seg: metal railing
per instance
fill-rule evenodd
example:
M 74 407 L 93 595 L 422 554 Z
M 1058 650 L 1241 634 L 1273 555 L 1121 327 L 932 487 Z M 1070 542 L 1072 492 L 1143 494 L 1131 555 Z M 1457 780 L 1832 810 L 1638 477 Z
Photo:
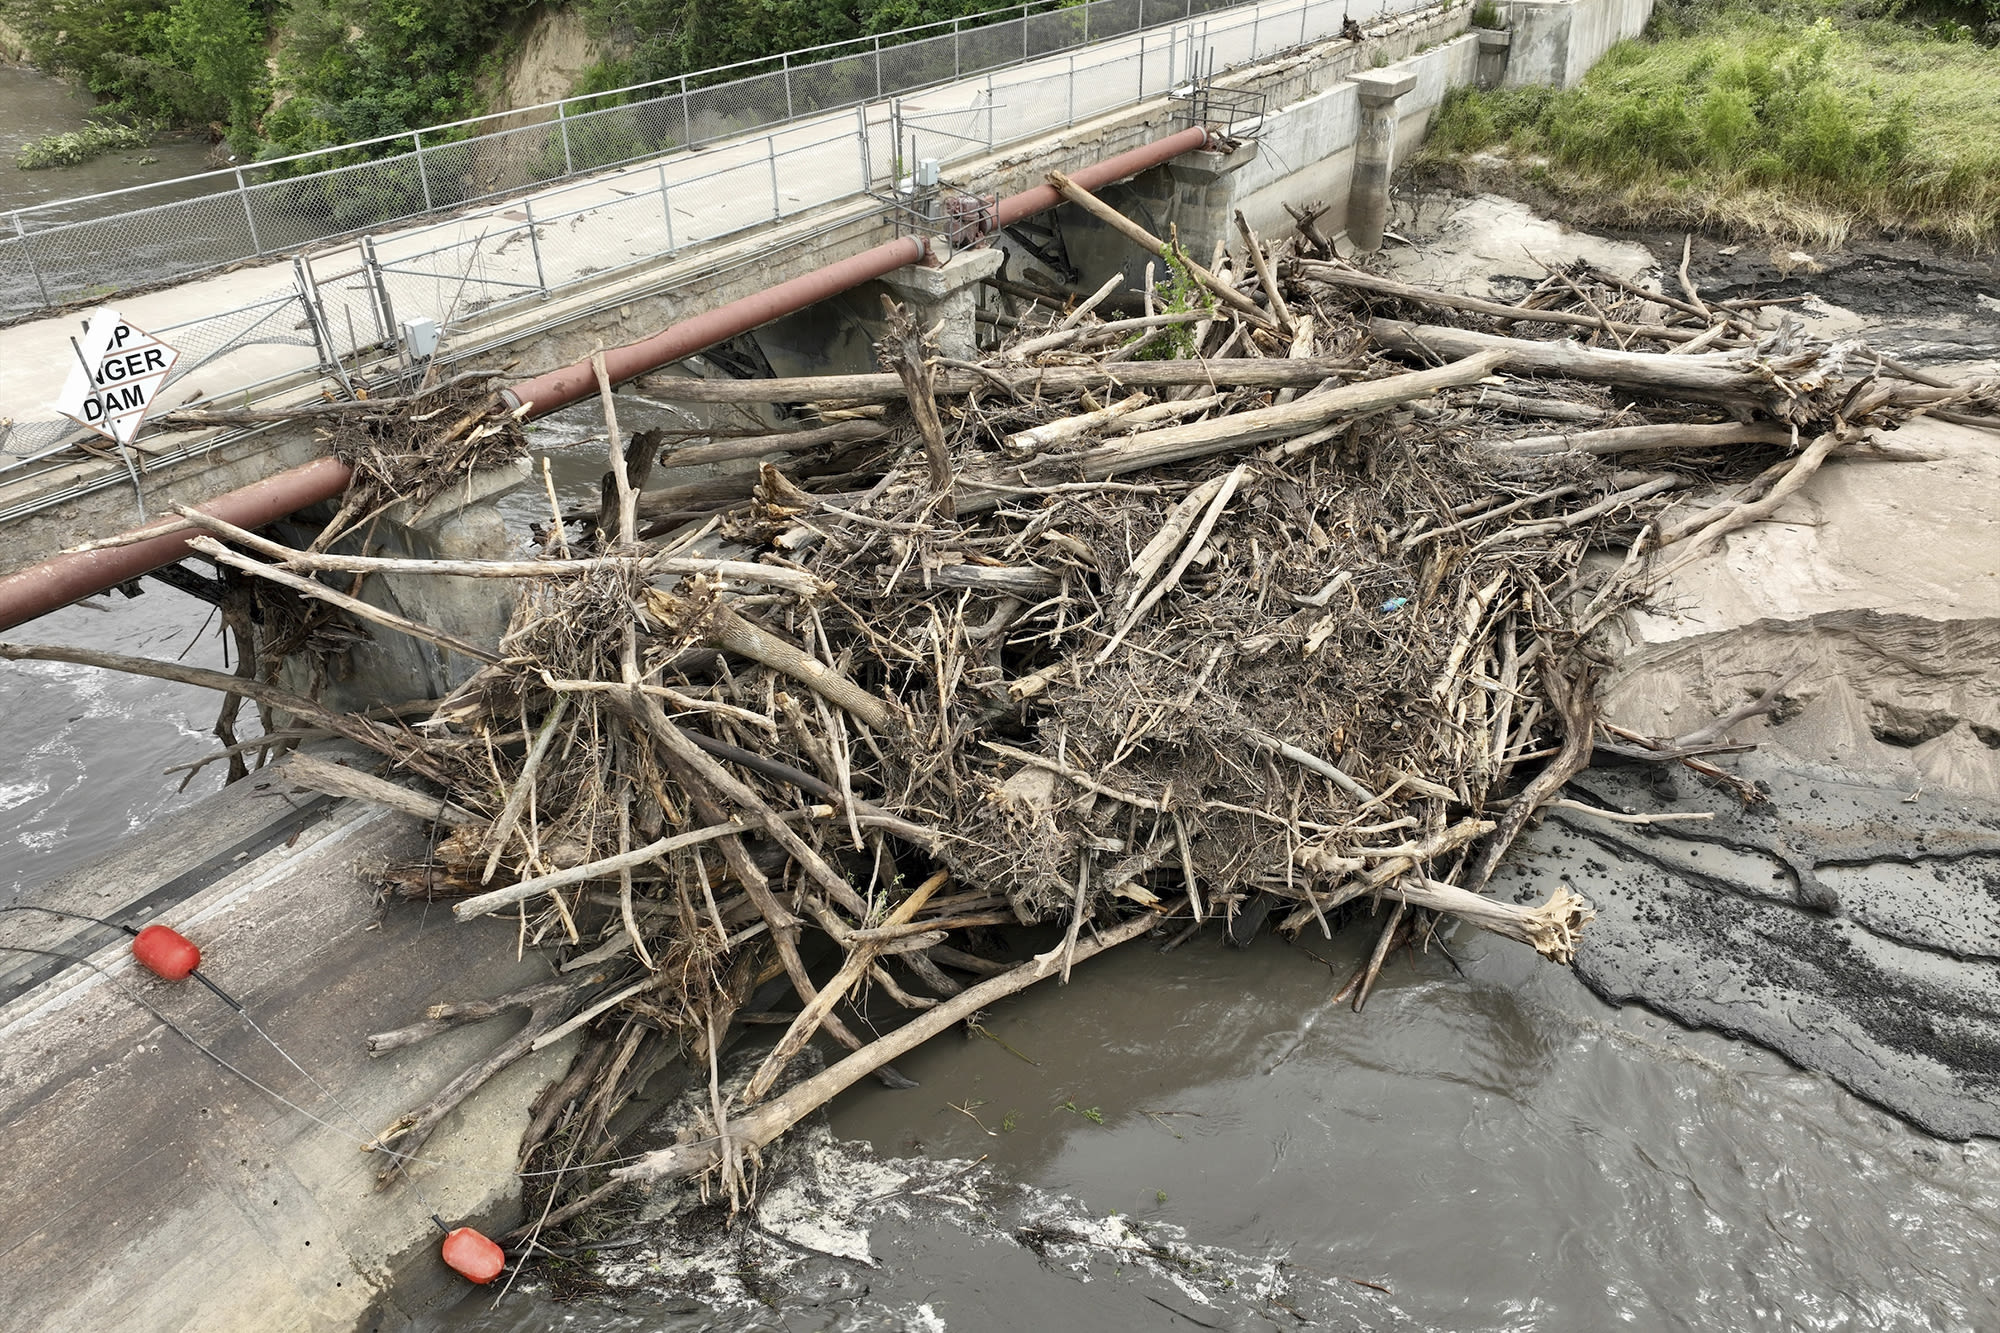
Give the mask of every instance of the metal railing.
M 167 387 L 253 343 L 297 346 L 289 365 L 265 347 L 256 358 L 257 373 L 219 386 L 236 402 L 285 381 L 333 380 L 395 352 L 401 322 L 420 316 L 436 320 L 454 349 L 472 345 L 481 329 L 526 306 L 608 283 L 694 245 L 714 242 L 778 220 L 846 204 L 858 215 L 880 206 L 869 195 L 902 197 L 915 162 L 931 157 L 946 165 L 1184 88 L 1191 71 L 1233 68 L 1338 33 L 1348 14 L 1346 0 L 1271 0 L 1061 55 L 1058 63 L 998 70 L 930 89 L 921 99 L 894 98 L 836 115 L 598 173 L 514 202 L 391 234 L 367 234 L 330 252 L 293 260 L 285 287 L 259 302 L 152 331 L 184 350 Z M 0 428 L 0 477 L 54 457 L 81 433 L 73 422 L 17 419 Z M 1428 7 L 1423 0 L 1386 0 L 1399 13 Z M 647 103 L 613 110 L 645 114 Z
M 1030 0 L 1018 6 L 599 93 L 186 177 L 15 210 L 0 225 L 0 321 L 206 270 L 536 188 L 552 182 L 1039 60 L 1099 42 L 1239 9 L 1257 12 L 1242 0 Z M 1392 8 L 1388 0 L 1356 0 L 1362 11 Z

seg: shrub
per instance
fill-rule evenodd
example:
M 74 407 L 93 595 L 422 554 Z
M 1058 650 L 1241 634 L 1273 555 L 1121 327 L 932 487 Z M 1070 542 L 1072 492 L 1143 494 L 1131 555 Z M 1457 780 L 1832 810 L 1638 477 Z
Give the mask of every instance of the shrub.
M 17 166 L 24 171 L 76 165 L 91 160 L 109 151 L 145 147 L 149 139 L 144 133 L 130 126 L 111 122 L 91 122 L 80 130 L 45 136 L 26 144 L 17 156 Z

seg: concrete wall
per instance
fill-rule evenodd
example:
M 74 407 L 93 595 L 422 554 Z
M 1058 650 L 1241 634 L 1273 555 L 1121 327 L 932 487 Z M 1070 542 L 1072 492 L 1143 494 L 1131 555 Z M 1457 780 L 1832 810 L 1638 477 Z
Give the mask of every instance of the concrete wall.
M 1237 174 L 1235 205 L 1261 234 L 1274 235 L 1289 229 L 1293 222 L 1282 205 L 1326 201 L 1332 208 L 1321 224 L 1331 235 L 1345 228 L 1347 184 L 1352 172 L 1359 113 L 1355 84 L 1346 81 L 1324 93 L 1269 115 L 1256 157 Z M 1451 88 L 1473 83 L 1477 66 L 1477 38 L 1468 32 L 1390 66 L 1417 74 L 1417 87 L 1399 100 L 1394 162 L 1401 164 L 1423 142 L 1433 113 Z
M 1615 43 L 1639 36 L 1650 18 L 1654 0 L 1512 0 L 1506 7 L 1510 22 L 1512 41 L 1504 86 L 1533 85 L 1575 86 Z
M 1254 138 L 1230 154 L 1197 153 L 1100 192 L 1102 197 L 1161 237 L 1172 228 L 1192 256 L 1207 263 L 1217 239 L 1240 251 L 1232 214 L 1239 209 L 1262 236 L 1280 236 L 1294 225 L 1285 205 L 1326 204 L 1320 227 L 1334 237 L 1345 232 L 1361 117 L 1355 75 L 1373 69 L 1409 72 L 1417 85 L 1398 100 L 1393 164 L 1399 165 L 1421 145 L 1437 107 L 1452 88 L 1500 79 L 1505 84 L 1574 84 L 1616 42 L 1638 35 L 1651 15 L 1653 0 L 1517 0 L 1504 8 L 1510 25 L 1508 48 L 1491 50 L 1482 69 L 1479 37 L 1470 29 L 1470 5 L 1421 11 L 1375 28 L 1364 43 L 1333 41 L 1220 81 L 1221 86 L 1262 92 L 1268 107 Z M 1066 206 L 1054 215 L 1079 276 L 1072 286 L 1087 292 L 1121 269 L 1136 289 L 1148 257 L 1078 209 Z M 998 180 L 1006 190 L 1023 186 L 1021 163 L 1038 163 L 1046 142 L 973 167 L 966 179 Z M 1099 128 L 1085 125 L 1064 136 L 1067 147 Z M 1131 125 L 1122 123 L 1110 135 L 1123 146 Z

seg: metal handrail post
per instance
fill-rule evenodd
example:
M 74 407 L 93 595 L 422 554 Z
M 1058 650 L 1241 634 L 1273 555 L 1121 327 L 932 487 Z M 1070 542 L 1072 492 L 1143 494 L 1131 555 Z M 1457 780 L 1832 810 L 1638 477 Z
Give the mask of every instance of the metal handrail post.
M 986 81 L 986 96 L 987 124 L 986 145 L 990 152 L 995 146 L 995 99 L 993 75 L 989 71 Z
M 1083 14 L 1083 32 L 1082 39 L 1083 43 L 1088 44 L 1090 40 L 1090 13 L 1092 6 L 1089 0 L 1085 0 L 1080 6 Z
M 549 290 L 544 270 L 537 229 L 532 214 L 532 197 L 523 201 L 523 208 L 536 270 L 538 287 L 544 299 L 548 299 Z
M 694 142 L 691 123 L 691 111 L 688 99 L 688 90 L 686 77 L 682 76 L 680 82 L 680 94 L 683 108 L 684 124 L 684 146 L 692 147 Z
M 879 35 L 874 38 L 873 49 L 876 90 L 875 95 L 878 99 L 884 96 L 884 90 L 881 41 Z
M 1071 125 L 1075 124 L 1075 58 L 1073 54 L 1068 57 L 1067 97 L 1068 109 L 1066 124 Z
M 368 279 L 366 285 L 371 297 L 371 304 L 378 322 L 378 345 L 386 345 L 395 342 L 393 305 L 387 288 L 383 269 L 375 253 L 373 235 L 364 235 L 360 242 L 364 271 Z
M 564 104 L 558 103 L 558 117 L 565 164 L 564 175 L 566 176 L 574 174 L 571 152 L 571 147 Z
M 415 153 L 423 195 L 425 212 L 433 211 L 434 207 L 425 161 L 421 135 L 421 130 L 413 134 Z
M 294 256 L 293 261 L 295 285 L 300 297 L 306 308 L 308 328 L 319 356 L 318 368 L 324 373 L 330 369 L 331 349 L 322 334 L 312 298 L 311 286 L 306 271 L 305 262 L 302 256 Z
M 862 169 L 862 189 L 865 191 L 871 188 L 873 183 L 872 150 L 868 128 L 866 105 L 856 107 L 861 165 Z
M 1307 39 L 1307 17 L 1311 7 L 1310 0 L 1302 0 L 1300 11 L 1300 26 L 1299 45 L 1303 46 Z
M 1139 9 L 1141 24 L 1137 31 L 1139 36 L 1137 88 L 1135 102 L 1142 102 L 1145 97 L 1145 62 L 1147 43 L 1146 36 L 1143 26 L 1143 0 L 1141 0 Z
M 1030 57 L 1028 20 L 1029 16 L 1029 5 L 1024 3 L 1022 7 L 1021 29 L 1022 33 L 1022 59 L 1025 63 Z
M 779 190 L 774 139 L 772 135 L 766 135 L 768 160 L 773 206 L 773 221 L 778 220 L 782 215 Z
M 657 167 L 659 178 L 667 241 L 667 254 L 671 259 L 677 252 L 672 215 L 672 209 L 668 191 L 668 180 L 662 163 Z
M 954 17 L 952 29 L 954 56 L 954 79 L 962 78 L 962 59 L 961 20 Z
M 781 67 L 783 74 L 788 121 L 795 117 L 791 72 L 789 62 L 789 53 L 783 53 L 781 57 Z
M 245 215 L 254 251 L 259 257 L 264 253 L 241 169 L 237 168 L 234 173 L 240 199 Z
M 35 262 L 28 234 L 25 229 L 20 212 L 16 210 L 12 215 L 18 243 L 34 279 L 44 307 L 52 305 L 46 285 L 38 266 Z
M 1253 31 L 1250 52 L 1250 58 L 1254 60 L 1261 54 L 1260 50 L 1259 39 L 1261 23 L 1261 4 L 1253 9 Z

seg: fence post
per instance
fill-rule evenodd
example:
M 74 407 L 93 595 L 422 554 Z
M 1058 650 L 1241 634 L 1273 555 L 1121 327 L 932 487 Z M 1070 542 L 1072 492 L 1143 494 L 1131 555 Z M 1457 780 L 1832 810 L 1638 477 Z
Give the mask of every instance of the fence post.
M 322 373 L 330 371 L 338 377 L 346 391 L 349 401 L 356 397 L 353 384 L 333 342 L 332 331 L 328 328 L 322 302 L 309 266 L 301 255 L 294 259 L 294 275 L 300 298 L 306 312 L 306 321 L 321 357 L 319 368 Z
M 322 336 L 321 325 L 313 298 L 312 286 L 308 278 L 303 257 L 294 255 L 293 262 L 295 286 L 306 309 L 308 328 L 319 356 L 318 368 L 324 373 L 330 369 L 333 355 L 327 339 Z
M 1082 43 L 1087 44 L 1090 40 L 1090 11 L 1092 7 L 1090 0 L 1085 0 L 1080 6 L 1083 14 L 1083 26 Z
M 876 90 L 875 95 L 878 99 L 884 96 L 884 90 L 881 43 L 879 35 L 874 38 L 873 47 Z
M 769 167 L 773 207 L 773 221 L 779 219 L 782 215 L 780 200 L 774 140 L 771 135 L 767 135 L 767 160 Z
M 691 125 L 691 111 L 688 100 L 688 92 L 686 76 L 682 76 L 680 80 L 680 92 L 683 109 L 684 123 L 684 146 L 692 147 L 694 142 Z
M 1022 10 L 1021 26 L 1022 32 L 1022 61 L 1026 62 L 1029 58 L 1029 4 L 1023 3 Z
M 32 248 L 19 211 L 17 209 L 12 216 L 18 243 L 34 279 L 44 307 L 52 305 L 44 280 L 32 253 Z
M 1145 62 L 1147 41 L 1145 32 L 1142 25 L 1138 30 L 1139 39 L 1137 93 L 1134 102 L 1142 102 L 1145 97 Z M 1141 0 L 1140 13 L 1143 19 L 1143 0 Z
M 1310 0 L 1302 0 L 1300 12 L 1300 24 L 1299 45 L 1303 46 L 1307 39 L 1307 23 L 1308 15 L 1311 5 Z
M 954 79 L 962 78 L 962 60 L 961 19 L 954 17 L 952 31 L 954 47 Z
M 422 188 L 425 212 L 433 211 L 434 207 L 426 167 L 420 131 L 414 133 L 415 153 Z
M 566 103 L 557 103 L 559 125 L 565 163 L 564 176 L 574 174 L 569 133 L 567 126 Z
M 986 98 L 987 122 L 986 145 L 990 151 L 995 147 L 995 98 L 993 76 L 989 71 L 986 81 Z
M 872 150 L 868 128 L 866 104 L 856 107 L 857 114 L 860 154 L 862 170 L 862 188 L 865 192 L 873 186 Z
M 793 97 L 793 90 L 789 60 L 789 53 L 782 53 L 781 58 L 781 67 L 783 74 L 787 111 L 787 120 L 793 119 L 795 115 Z
M 237 168 L 234 173 L 240 199 L 246 218 L 254 251 L 259 257 L 264 253 L 241 169 Z
M 389 345 L 396 342 L 393 307 L 381 265 L 375 254 L 372 235 L 364 235 L 360 241 L 366 285 L 371 295 L 371 304 L 378 322 L 378 345 Z
M 1253 60 L 1261 54 L 1259 43 L 1259 39 L 1261 23 L 1261 6 L 1257 6 L 1253 11 L 1253 33 L 1250 54 Z
M 657 167 L 660 183 L 660 190 L 667 237 L 667 252 L 670 258 L 676 254 L 677 249 L 672 218 L 672 209 L 669 197 L 667 177 L 662 163 Z
M 523 208 L 536 270 L 538 288 L 546 301 L 549 294 L 536 227 L 532 214 L 532 198 L 523 200 Z
M 1067 95 L 1068 111 L 1066 124 L 1071 125 L 1075 124 L 1075 58 L 1072 54 L 1068 59 Z

